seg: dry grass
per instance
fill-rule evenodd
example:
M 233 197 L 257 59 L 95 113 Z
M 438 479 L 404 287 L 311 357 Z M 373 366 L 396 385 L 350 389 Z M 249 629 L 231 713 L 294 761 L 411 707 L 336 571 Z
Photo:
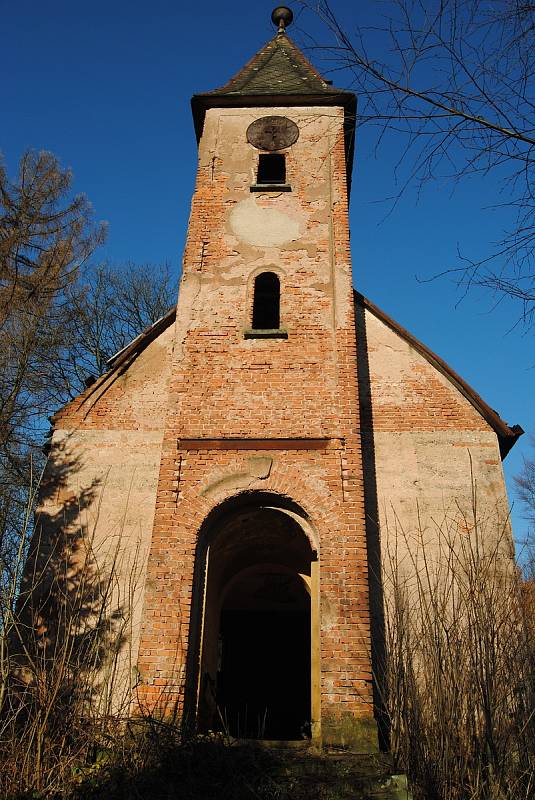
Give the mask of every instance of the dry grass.
M 445 521 L 432 532 L 432 548 L 428 531 L 418 530 L 410 534 L 398 529 L 397 536 L 412 554 L 406 564 L 393 552 L 386 554 L 385 585 L 386 690 L 384 702 L 390 733 L 391 748 L 400 767 L 408 772 L 416 797 L 431 800 L 527 800 L 535 794 L 535 642 L 533 622 L 521 575 L 510 558 L 510 533 L 508 523 L 500 524 L 496 519 L 481 521 L 474 497 L 472 513 L 463 533 Z
M 132 563 L 130 585 L 117 604 L 119 551 L 97 559 L 86 530 L 74 530 L 58 542 L 45 559 L 25 559 L 27 524 L 8 579 L 2 583 L 0 646 L 0 797 L 5 798 L 81 798 L 232 797 L 301 797 L 299 788 L 272 777 L 281 768 L 256 752 L 229 747 L 224 738 L 184 740 L 179 723 L 129 717 L 131 689 L 120 666 L 129 650 L 134 585 L 140 571 Z M 405 538 L 410 555 L 404 561 L 397 552 L 386 553 L 384 566 L 386 662 L 384 666 L 383 699 L 391 746 L 399 770 L 408 772 L 417 800 L 528 800 L 535 792 L 535 632 L 532 596 L 508 556 L 510 535 L 507 523 L 496 531 L 479 522 L 475 507 L 474 518 L 462 534 L 443 524 L 432 533 L 433 547 L 429 547 L 429 531 L 397 532 L 397 542 Z

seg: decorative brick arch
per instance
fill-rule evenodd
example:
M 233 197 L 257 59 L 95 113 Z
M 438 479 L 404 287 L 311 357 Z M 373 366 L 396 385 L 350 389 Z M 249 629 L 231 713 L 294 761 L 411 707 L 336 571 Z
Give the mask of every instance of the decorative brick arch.
M 199 545 L 202 546 L 203 540 L 215 526 L 218 518 L 227 512 L 231 514 L 234 509 L 250 506 L 272 508 L 294 519 L 301 528 L 310 545 L 310 549 L 315 553 L 319 552 L 319 541 L 314 523 L 305 509 L 290 496 L 269 490 L 267 486 L 263 485 L 255 489 L 247 489 L 234 493 L 229 493 L 225 499 L 213 505 L 199 529 Z
M 321 532 L 329 530 L 329 525 L 336 521 L 340 503 L 324 486 L 310 480 L 306 470 L 306 463 L 303 469 L 295 465 L 268 459 L 274 463 L 265 477 L 257 477 L 245 471 L 243 463 L 230 465 L 225 468 L 208 472 L 199 488 L 203 506 L 198 508 L 198 530 L 200 536 L 203 525 L 210 515 L 216 512 L 217 508 L 238 497 L 261 493 L 270 493 L 275 501 L 279 498 L 282 509 L 288 509 L 297 513 L 312 526 L 313 534 L 309 531 L 307 535 L 314 549 L 321 548 Z
M 186 671 L 184 690 L 184 716 L 194 726 L 199 717 L 199 706 L 203 674 L 203 634 L 205 622 L 208 580 L 208 550 L 235 515 L 250 511 L 272 511 L 287 517 L 290 525 L 299 527 L 308 546 L 310 554 L 310 574 L 306 582 L 306 589 L 310 597 L 311 647 L 310 651 L 311 681 L 311 692 L 310 703 L 313 737 L 318 740 L 321 734 L 320 668 L 319 583 L 320 575 L 318 554 L 320 549 L 316 524 L 325 524 L 326 515 L 323 511 L 314 515 L 316 519 L 312 521 L 311 514 L 293 497 L 311 490 L 303 481 L 293 485 L 292 496 L 285 492 L 271 490 L 265 481 L 258 481 L 258 488 L 251 487 L 236 491 L 229 489 L 210 499 L 208 512 L 199 527 L 196 549 Z

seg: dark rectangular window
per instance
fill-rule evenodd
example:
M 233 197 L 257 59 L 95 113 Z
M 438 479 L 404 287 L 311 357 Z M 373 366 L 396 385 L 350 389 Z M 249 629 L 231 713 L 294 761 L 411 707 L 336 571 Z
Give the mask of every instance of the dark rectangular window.
M 259 157 L 257 181 L 258 184 L 286 184 L 286 175 L 285 156 L 281 154 L 260 154 Z

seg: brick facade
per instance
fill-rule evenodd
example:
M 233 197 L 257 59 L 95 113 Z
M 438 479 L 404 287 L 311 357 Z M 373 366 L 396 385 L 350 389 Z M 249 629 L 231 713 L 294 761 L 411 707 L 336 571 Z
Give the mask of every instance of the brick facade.
M 338 110 L 308 109 L 273 109 L 273 113 L 290 114 L 300 127 L 300 140 L 286 153 L 291 193 L 250 194 L 258 153 L 244 140 L 247 126 L 264 113 L 261 109 L 209 110 L 200 147 L 199 169 L 184 260 L 183 286 L 177 312 L 177 329 L 148 574 L 139 667 L 143 682 L 139 690 L 140 702 L 150 705 L 162 701 L 181 704 L 188 640 L 198 531 L 216 501 L 203 496 L 203 488 L 216 477 L 243 473 L 243 459 L 269 454 L 273 462 L 269 477 L 252 480 L 246 488 L 290 499 L 304 511 L 318 538 L 322 602 L 330 608 L 330 622 L 321 629 L 321 718 L 372 717 L 372 704 L 366 549 L 356 373 L 356 356 L 347 216 L 346 172 L 342 115 Z M 281 315 L 288 339 L 245 339 L 243 330 L 250 327 L 251 276 L 264 269 L 278 272 L 281 283 Z M 240 439 L 257 439 L 256 450 L 236 450 Z M 238 208 L 257 231 L 233 223 Z M 286 235 L 287 220 L 297 221 L 300 236 Z M 219 503 L 235 492 L 216 494 Z M 180 563 L 179 576 L 169 566 Z
M 129 656 L 124 656 L 121 677 L 135 709 L 186 716 L 189 723 L 204 716 L 203 681 L 216 681 L 218 623 L 228 582 L 254 569 L 262 538 L 271 544 L 262 559 L 282 575 L 299 574 L 310 592 L 312 733 L 314 739 L 369 750 L 377 745 L 373 711 L 372 644 L 377 607 L 370 618 L 369 564 L 380 571 L 380 552 L 391 540 L 387 509 L 394 509 L 408 528 L 416 522 L 416 504 L 430 520 L 439 507 L 468 500 L 472 468 L 490 504 L 506 505 L 498 443 L 517 436 L 470 390 L 401 331 L 353 296 L 349 243 L 347 121 L 343 105 L 254 105 L 250 99 L 240 107 L 209 107 L 203 117 L 198 165 L 177 310 L 118 357 L 110 372 L 56 416 L 51 458 L 42 506 L 42 526 L 50 538 L 62 525 L 62 501 L 92 491 L 82 511 L 103 567 L 110 561 L 110 536 L 117 544 L 113 557 L 120 565 L 117 605 L 128 595 L 133 603 Z M 246 140 L 248 125 L 267 114 L 288 117 L 299 127 L 299 139 L 284 151 L 289 191 L 250 191 L 256 180 L 259 150 Z M 261 272 L 274 272 L 280 279 L 281 337 L 251 337 L 254 280 Z M 126 590 L 136 552 L 136 585 Z

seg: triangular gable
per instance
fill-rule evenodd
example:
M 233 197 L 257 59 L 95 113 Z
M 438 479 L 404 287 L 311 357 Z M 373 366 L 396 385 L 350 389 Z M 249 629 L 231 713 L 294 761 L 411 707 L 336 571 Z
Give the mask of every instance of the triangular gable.
M 80 394 L 56 412 L 51 419 L 55 426 L 64 416 L 68 416 L 73 413 L 82 413 L 83 409 L 89 410 L 107 391 L 113 387 L 119 377 L 125 373 L 141 353 L 171 325 L 173 324 L 176 318 L 176 306 L 173 306 L 167 313 L 143 331 L 125 347 L 109 359 L 107 363 L 109 369 L 97 379 Z
M 370 312 L 404 340 L 419 353 L 436 369 L 451 382 L 456 389 L 465 397 L 495 432 L 498 438 L 502 460 L 524 432 L 520 425 L 510 426 L 479 396 L 475 390 L 460 377 L 447 363 L 368 299 L 358 292 L 354 291 L 355 303 Z

